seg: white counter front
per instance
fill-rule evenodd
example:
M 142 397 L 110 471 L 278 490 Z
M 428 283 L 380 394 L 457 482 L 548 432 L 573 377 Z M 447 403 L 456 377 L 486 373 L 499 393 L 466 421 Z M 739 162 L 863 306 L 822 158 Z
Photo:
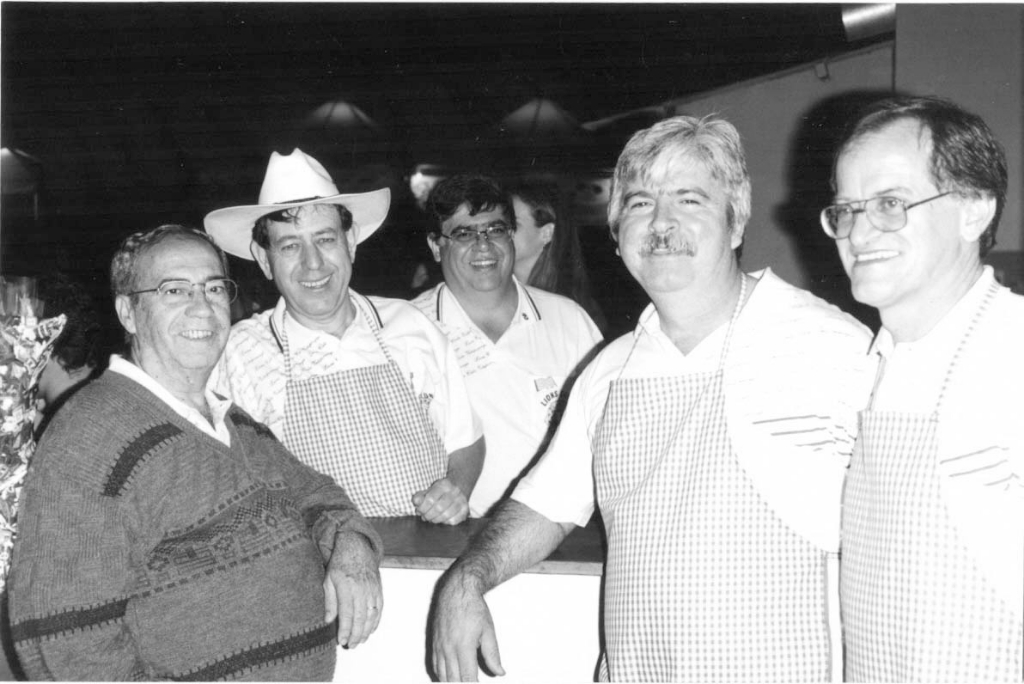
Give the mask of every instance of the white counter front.
M 531 682 L 593 682 L 599 657 L 599 620 L 601 557 L 599 533 L 590 527 L 576 531 L 547 561 L 501 585 L 486 596 L 493 617 L 505 676 L 498 679 L 504 683 Z M 378 630 L 366 642 L 353 650 L 339 649 L 334 682 L 428 682 L 427 619 L 434 587 L 441 574 L 460 552 L 482 521 L 470 521 L 454 528 L 435 527 L 412 519 L 372 520 L 385 542 L 385 556 L 381 570 L 385 605 Z M 490 679 L 481 669 L 481 681 Z

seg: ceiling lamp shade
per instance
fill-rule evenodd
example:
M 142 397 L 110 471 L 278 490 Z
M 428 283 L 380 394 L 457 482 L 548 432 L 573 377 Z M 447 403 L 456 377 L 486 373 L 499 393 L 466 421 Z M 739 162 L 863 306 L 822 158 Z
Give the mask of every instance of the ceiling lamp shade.
M 39 217 L 39 191 L 43 176 L 43 167 L 41 162 L 34 157 L 22 151 L 3 146 L 0 150 L 0 188 L 3 196 L 20 196 L 31 197 L 32 216 L 36 221 Z
M 585 137 L 586 133 L 574 117 L 556 103 L 546 98 L 534 98 L 503 118 L 498 127 L 502 132 L 517 138 L 570 140 Z
M 322 104 L 306 117 L 305 124 L 311 128 L 334 131 L 343 130 L 347 132 L 377 132 L 380 128 L 376 122 L 357 106 L 345 100 L 334 100 Z
M 4 146 L 0 151 L 0 183 L 3 195 L 30 195 L 37 192 L 42 178 L 42 164 L 35 158 L 24 152 Z

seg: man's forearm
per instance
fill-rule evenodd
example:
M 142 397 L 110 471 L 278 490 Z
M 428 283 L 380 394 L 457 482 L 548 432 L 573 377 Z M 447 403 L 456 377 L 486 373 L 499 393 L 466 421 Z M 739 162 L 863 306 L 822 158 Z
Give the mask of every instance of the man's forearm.
M 501 504 L 491 521 L 472 541 L 466 552 L 451 566 L 445 576 L 458 576 L 462 582 L 472 584 L 482 594 L 548 557 L 556 549 L 575 526 L 571 524 L 553 522 L 525 505 L 513 500 L 508 500 Z
M 460 489 L 468 500 L 481 473 L 485 456 L 485 442 L 483 436 L 480 439 L 468 446 L 450 453 L 448 461 L 447 478 Z

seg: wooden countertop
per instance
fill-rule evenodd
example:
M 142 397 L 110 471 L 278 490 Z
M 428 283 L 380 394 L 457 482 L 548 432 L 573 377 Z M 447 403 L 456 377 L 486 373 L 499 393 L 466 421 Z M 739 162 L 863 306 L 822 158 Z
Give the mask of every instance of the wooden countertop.
M 384 557 L 380 567 L 445 570 L 462 553 L 472 536 L 487 523 L 487 519 L 469 519 L 457 526 L 436 525 L 424 522 L 416 517 L 370 518 L 370 522 L 384 540 Z M 550 556 L 533 567 L 527 572 L 554 574 L 596 575 L 602 574 L 604 555 L 603 535 L 596 517 L 586 527 L 576 528 Z

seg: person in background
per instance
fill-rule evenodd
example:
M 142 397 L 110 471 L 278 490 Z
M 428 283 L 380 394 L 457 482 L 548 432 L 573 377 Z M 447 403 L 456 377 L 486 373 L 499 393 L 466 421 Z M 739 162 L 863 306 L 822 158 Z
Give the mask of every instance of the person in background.
M 861 429 L 851 464 L 844 497 L 841 601 L 846 642 L 847 681 L 1021 681 L 1024 664 L 1024 402 L 1024 298 L 999 285 L 982 259 L 992 245 L 1006 199 L 1007 167 L 1004 153 L 983 119 L 939 98 L 898 96 L 871 105 L 853 124 L 839 146 L 833 173 L 834 204 L 821 211 L 822 227 L 836 242 L 856 300 L 878 308 L 882 325 L 870 350 L 880 367 L 869 407 L 860 416 Z
M 474 410 L 482 422 L 488 450 L 483 469 L 470 500 L 471 515 L 484 516 L 529 463 L 545 436 L 562 388 L 574 369 L 603 338 L 585 311 L 570 299 L 525 285 L 514 276 L 516 220 L 511 199 L 493 178 L 474 175 L 456 175 L 443 180 L 432 189 L 426 210 L 433 223 L 427 241 L 435 260 L 441 265 L 444 282 L 418 296 L 412 303 L 438 324 L 449 338 L 466 380 Z
M 354 648 L 376 629 L 383 601 L 378 569 L 382 542 L 338 485 L 296 460 L 262 424 L 205 386 L 227 340 L 235 284 L 228 278 L 226 260 L 207 235 L 174 224 L 126 237 L 112 260 L 111 278 L 117 316 L 130 338 L 130 357 L 111 356 L 109 370 L 75 394 L 55 417 L 39 444 L 23 494 L 9 590 L 13 639 L 28 678 L 91 681 L 247 678 L 271 680 L 332 680 L 337 642 Z
M 65 326 L 56 340 L 51 355 L 38 380 L 38 401 L 42 406 L 36 431 L 38 436 L 43 432 L 53 415 L 73 393 L 88 381 L 100 375 L 106 367 L 107 357 L 104 342 L 105 332 L 95 305 L 91 297 L 80 284 L 63 275 L 57 275 L 41 279 L 39 285 L 40 298 L 46 303 L 48 315 L 64 314 L 66 318 Z
M 736 258 L 750 214 L 750 182 L 738 131 L 722 118 L 669 118 L 633 135 L 618 160 L 608 212 L 609 224 L 625 266 L 652 299 L 635 329 L 607 345 L 578 377 L 550 447 L 467 550 L 440 579 L 436 594 L 431 657 L 439 678 L 449 681 L 476 679 L 478 647 L 489 670 L 503 673 L 485 592 L 552 553 L 573 527 L 585 524 L 597 506 L 608 538 L 603 594 L 605 651 L 601 674 L 613 681 L 828 681 L 841 659 L 835 592 L 841 488 L 856 428 L 856 411 L 864 405 L 870 381 L 865 355 L 871 336 L 856 320 L 807 292 L 786 284 L 768 270 L 746 275 Z
M 267 279 L 272 280 L 282 296 L 274 308 L 234 324 L 222 360 L 211 378 L 211 386 L 225 393 L 273 431 L 302 461 L 335 478 L 367 517 L 419 516 L 430 523 L 458 524 L 469 515 L 468 501 L 483 464 L 484 442 L 457 362 L 443 333 L 407 301 L 363 296 L 348 288 L 357 245 L 380 227 L 388 213 L 390 190 L 341 195 L 322 164 L 297 149 L 290 155 L 272 153 L 257 205 L 223 208 L 205 216 L 206 230 L 225 251 L 245 259 L 255 259 Z
M 585 309 L 601 330 L 606 328 L 606 320 L 591 292 L 590 279 L 585 266 L 576 227 L 571 220 L 568 206 L 556 185 L 533 182 L 519 181 L 506 187 L 512 197 L 516 220 L 516 230 L 514 238 L 516 253 L 514 272 L 520 283 L 570 298 Z

